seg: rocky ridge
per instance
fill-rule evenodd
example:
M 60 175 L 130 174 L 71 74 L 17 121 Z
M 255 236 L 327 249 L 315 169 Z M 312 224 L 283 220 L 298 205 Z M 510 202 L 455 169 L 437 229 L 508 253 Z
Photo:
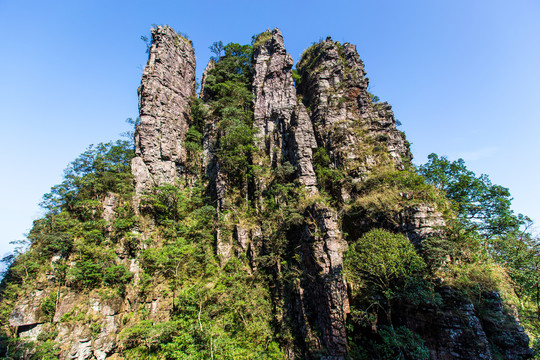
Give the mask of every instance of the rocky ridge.
M 379 171 L 406 171 L 412 157 L 404 134 L 397 129 L 390 104 L 375 101 L 368 91 L 368 80 L 362 63 L 354 45 L 338 43 L 328 38 L 308 49 L 297 66 L 298 76 L 295 86 L 292 57 L 286 52 L 281 31 L 275 29 L 259 34 L 254 43 L 252 66 L 253 124 L 258 152 L 253 161 L 264 175 L 242 189 L 251 198 L 258 213 L 265 214 L 264 194 L 271 188 L 275 178 L 271 174 L 289 165 L 294 167 L 293 178 L 307 204 L 301 208 L 300 219 L 285 230 L 289 255 L 297 260 L 298 277 L 288 283 L 281 276 L 281 262 L 268 267 L 273 280 L 272 300 L 275 307 L 277 328 L 291 328 L 295 339 L 286 345 L 288 358 L 344 360 L 349 356 L 347 321 L 350 311 L 350 293 L 343 271 L 343 253 L 347 250 L 348 237 L 359 236 L 375 225 L 405 234 L 418 248 L 424 239 L 444 233 L 445 219 L 437 204 L 411 202 L 406 194 L 398 194 L 404 203 L 389 220 L 367 220 L 352 212 L 343 214 L 347 204 L 353 204 L 360 195 L 357 189 L 368 179 Z M 153 41 L 139 91 L 140 124 L 135 135 L 135 156 L 131 162 L 137 200 L 156 185 L 188 186 L 184 180 L 189 159 L 185 144 L 186 134 L 192 123 L 190 106 L 195 94 L 195 55 L 190 42 L 167 27 L 152 29 Z M 175 305 L 162 286 L 142 298 L 137 293 L 140 282 L 139 258 L 122 254 L 122 259 L 134 275 L 133 285 L 121 300 L 105 301 L 95 292 L 88 294 L 71 293 L 59 301 L 54 312 L 53 322 L 86 309 L 95 316 L 96 330 L 86 323 L 61 323 L 56 340 L 68 345 L 69 351 L 60 355 L 66 359 L 91 359 L 122 358 L 121 331 L 129 314 L 144 309 L 152 320 L 167 321 Z M 404 302 L 397 312 L 398 321 L 420 334 L 429 346 L 431 359 L 495 359 L 489 341 L 497 341 L 498 348 L 504 350 L 508 359 L 524 359 L 530 356 L 526 336 L 517 324 L 512 325 L 514 343 L 505 345 L 500 334 L 482 319 L 470 301 L 452 290 L 444 287 L 439 290 L 444 305 L 419 307 Z M 219 218 L 228 223 L 227 227 L 214 226 L 216 250 L 222 265 L 234 257 L 249 259 L 249 271 L 258 272 L 260 256 L 270 253 L 263 215 L 247 221 L 235 210 L 231 192 L 235 186 L 215 155 L 220 134 L 218 118 L 208 117 L 205 122 L 202 137 L 204 180 Z M 53 292 L 45 285 L 17 304 L 8 319 L 18 337 L 36 340 L 49 324 L 40 304 Z M 324 164 L 324 171 L 339 170 L 342 177 L 328 190 L 323 187 L 321 172 Z M 204 82 L 216 64 L 210 61 L 201 80 L 201 100 L 210 105 Z M 501 323 L 508 319 L 498 298 L 493 302 Z M 329 163 L 317 164 L 316 153 L 328 155 Z M 114 219 L 114 206 L 107 203 L 108 222 Z

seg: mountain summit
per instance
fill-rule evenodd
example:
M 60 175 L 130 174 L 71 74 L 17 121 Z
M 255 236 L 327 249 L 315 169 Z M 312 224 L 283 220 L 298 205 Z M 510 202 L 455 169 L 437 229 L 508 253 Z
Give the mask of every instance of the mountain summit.
M 391 106 L 369 92 L 369 81 L 355 46 L 326 39 L 307 48 L 295 69 L 278 28 L 255 36 L 251 45 L 213 43 L 214 56 L 203 74 L 197 96 L 195 52 L 189 39 L 165 25 L 152 29 L 152 41 L 138 93 L 140 117 L 134 135 L 134 151 L 129 142 L 106 143 L 89 150 L 67 168 L 65 181 L 44 197 L 48 215 L 35 222 L 29 237 L 32 246 L 14 261 L 3 283 L 1 299 L 6 358 L 115 359 L 503 359 L 525 359 L 532 356 L 527 337 L 497 284 L 510 283 L 504 274 L 496 278 L 486 273 L 466 283 L 457 280 L 471 262 L 470 247 L 458 245 L 465 235 L 456 230 L 455 211 L 443 192 L 416 173 L 405 134 L 397 128 Z M 486 261 L 484 271 L 497 268 Z

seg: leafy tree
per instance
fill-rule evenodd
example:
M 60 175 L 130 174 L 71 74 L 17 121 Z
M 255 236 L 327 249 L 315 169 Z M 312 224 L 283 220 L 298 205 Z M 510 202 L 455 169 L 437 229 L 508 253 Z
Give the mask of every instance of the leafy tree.
M 254 139 L 251 81 L 252 73 L 251 67 L 252 49 L 251 45 L 242 45 L 234 43 L 230 43 L 224 46 L 220 41 L 210 48 L 216 53 L 215 66 L 208 74 L 205 85 L 205 92 L 210 100 L 210 112 L 214 117 L 220 119 L 217 125 L 218 133 L 216 148 L 216 153 L 220 166 L 225 172 L 233 184 L 247 195 L 247 187 L 252 175 L 252 155 L 256 150 Z
M 510 207 L 512 198 L 508 189 L 498 185 L 494 185 L 486 175 L 478 176 L 467 168 L 462 159 L 451 162 L 446 158 L 431 154 L 428 163 L 419 167 L 418 171 L 433 185 L 442 190 L 453 203 L 457 219 L 448 219 L 445 237 L 428 239 L 423 244 L 424 251 L 429 262 L 435 265 L 433 269 L 442 270 L 449 282 L 469 294 L 476 306 L 481 309 L 484 305 L 482 300 L 486 292 L 496 290 L 519 310 L 521 322 L 530 332 L 534 343 L 539 328 L 540 304 L 540 240 L 531 234 L 532 221 L 526 216 L 514 214 Z M 515 299 L 515 295 L 519 296 L 519 301 Z
M 428 352 L 420 338 L 410 330 L 403 327 L 394 327 L 392 319 L 392 309 L 397 298 L 406 298 L 409 302 L 418 303 L 436 300 L 432 292 L 431 286 L 426 279 L 426 265 L 423 260 L 416 252 L 410 241 L 404 236 L 400 234 L 395 234 L 382 229 L 374 229 L 365 234 L 360 238 L 352 243 L 344 255 L 344 268 L 346 277 L 352 288 L 351 315 L 349 326 L 349 333 L 352 346 L 351 357 L 361 359 L 365 358 L 386 359 L 392 358 L 399 359 L 428 359 Z M 362 335 L 362 328 L 368 328 L 375 325 L 379 328 L 378 336 L 373 341 L 366 343 Z
M 44 200 L 40 205 L 56 215 L 62 210 L 68 210 L 76 213 L 77 206 L 84 200 L 102 200 L 108 191 L 120 194 L 129 194 L 132 190 L 132 177 L 130 169 L 133 150 L 127 141 L 117 141 L 108 143 L 101 143 L 96 146 L 92 146 L 68 166 L 64 173 L 64 180 L 61 184 L 53 186 L 50 193 L 43 196 Z
M 376 302 L 386 313 L 390 322 L 391 316 L 392 301 L 400 294 L 417 285 L 419 281 L 423 279 L 426 266 L 423 260 L 416 252 L 410 241 L 404 235 L 391 233 L 381 229 L 376 229 L 367 233 L 351 245 L 344 255 L 344 265 L 347 277 L 352 283 L 365 291 L 364 295 L 376 298 L 382 296 L 385 302 Z
M 485 237 L 489 238 L 495 235 L 500 235 L 515 231 L 524 223 L 525 218 L 521 216 L 516 216 L 510 208 L 512 199 L 508 188 L 492 184 L 487 175 L 478 176 L 472 171 L 467 169 L 462 159 L 451 162 L 445 157 L 440 157 L 434 153 L 428 156 L 429 161 L 418 168 L 418 173 L 425 177 L 428 182 L 446 193 L 448 198 L 453 202 L 458 218 L 469 231 L 477 231 Z

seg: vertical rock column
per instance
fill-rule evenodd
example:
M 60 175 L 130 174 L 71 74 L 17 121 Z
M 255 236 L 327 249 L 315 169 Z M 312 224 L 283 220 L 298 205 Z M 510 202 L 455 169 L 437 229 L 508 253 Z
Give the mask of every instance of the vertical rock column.
M 317 183 L 312 161 L 312 152 L 316 145 L 313 128 L 304 106 L 297 103 L 296 91 L 292 75 L 293 62 L 291 56 L 285 50 L 283 38 L 280 30 L 276 28 L 272 31 L 267 31 L 259 35 L 255 42 L 253 61 L 253 80 L 252 89 L 254 97 L 254 126 L 258 131 L 256 135 L 259 147 L 269 159 L 272 167 L 287 161 L 296 166 L 299 182 L 315 193 Z
M 333 359 L 343 359 L 347 353 L 345 325 L 345 313 L 348 309 L 346 287 L 342 274 L 342 255 L 347 245 L 341 233 L 338 217 L 336 212 L 320 204 L 315 204 L 306 210 L 306 222 L 298 238 L 292 239 L 302 259 L 301 265 L 304 275 L 296 287 L 295 300 L 290 304 L 294 309 L 292 315 L 306 342 L 307 357 L 324 351 Z M 317 193 L 317 181 L 313 166 L 313 151 L 317 146 L 312 122 L 304 105 L 297 101 L 296 90 L 292 76 L 292 59 L 285 49 L 282 34 L 278 29 L 260 34 L 255 41 L 253 66 L 254 124 L 257 130 L 258 144 L 273 167 L 287 161 L 296 166 L 298 181 L 312 193 Z
M 168 183 L 175 184 L 185 170 L 186 152 L 183 143 L 190 121 L 190 98 L 194 96 L 196 87 L 195 76 L 195 58 L 194 51 L 189 40 L 178 34 L 168 26 L 159 26 L 151 31 L 153 43 L 149 50 L 149 58 L 143 74 L 139 91 L 139 102 L 140 122 L 135 135 L 135 149 L 136 155 L 132 162 L 132 172 L 135 178 L 136 192 L 139 194 L 154 186 Z
M 324 353 L 328 355 L 320 359 L 344 360 L 347 352 L 346 315 L 349 311 L 349 304 L 347 294 L 347 288 L 343 275 L 343 253 L 347 248 L 347 244 L 343 237 L 337 212 L 321 204 L 315 204 L 306 209 L 305 217 L 311 220 L 306 221 L 300 236 L 298 247 L 301 258 L 301 263 L 303 275 L 296 285 L 296 300 L 293 306 L 296 318 L 304 339 L 308 358 L 316 354 Z
M 297 66 L 301 79 L 298 91 L 302 95 L 304 103 L 310 108 L 310 117 L 313 123 L 318 146 L 326 149 L 330 157 L 331 167 L 341 169 L 354 179 L 358 180 L 375 165 L 384 161 L 384 157 L 375 155 L 373 150 L 375 142 L 386 145 L 388 156 L 398 169 L 402 169 L 405 161 L 411 158 L 408 146 L 401 132 L 396 129 L 394 116 L 388 103 L 375 103 L 367 90 L 369 82 L 362 62 L 353 44 L 341 44 L 328 39 L 307 49 Z M 348 199 L 348 194 L 344 194 L 344 200 Z
M 253 78 L 252 89 L 254 97 L 254 126 L 258 131 L 256 135 L 259 146 L 270 159 L 271 164 L 280 163 L 282 158 L 287 157 L 286 146 L 291 117 L 296 105 L 296 92 L 292 76 L 292 68 L 293 62 L 291 57 L 285 50 L 282 34 L 277 28 L 271 32 L 267 31 L 258 36 L 254 46 L 253 65 Z

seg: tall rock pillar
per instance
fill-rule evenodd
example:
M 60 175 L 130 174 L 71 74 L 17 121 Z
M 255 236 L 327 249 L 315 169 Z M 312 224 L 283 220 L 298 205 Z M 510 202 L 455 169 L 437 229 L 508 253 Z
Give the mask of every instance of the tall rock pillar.
M 195 96 L 196 85 L 195 78 L 195 56 L 193 48 L 189 40 L 178 34 L 171 28 L 167 26 L 159 26 L 152 30 L 152 45 L 149 50 L 149 58 L 143 74 L 139 91 L 139 102 L 140 122 L 135 135 L 135 157 L 132 162 L 132 172 L 135 178 L 136 192 L 139 194 L 154 186 L 168 183 L 175 184 L 184 172 L 186 157 L 186 151 L 183 144 L 190 121 L 190 98 Z
M 281 31 L 277 28 L 271 31 L 268 30 L 258 35 L 254 44 L 253 67 L 253 80 L 252 89 L 254 97 L 254 126 L 258 131 L 256 135 L 259 147 L 269 157 L 271 166 L 275 166 L 287 161 L 296 166 L 299 182 L 313 192 L 317 192 L 317 182 L 312 162 L 312 152 L 317 146 L 312 125 L 310 121 L 305 108 L 302 104 L 298 104 L 292 72 L 293 61 L 291 57 L 286 51 Z

